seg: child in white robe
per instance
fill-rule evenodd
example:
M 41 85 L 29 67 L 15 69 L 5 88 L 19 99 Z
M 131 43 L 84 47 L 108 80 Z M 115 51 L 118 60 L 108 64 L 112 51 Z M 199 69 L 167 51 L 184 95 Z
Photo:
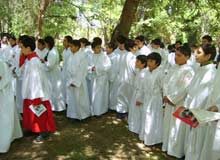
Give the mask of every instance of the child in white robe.
M 114 52 L 115 47 L 114 43 L 111 43 L 111 42 L 106 45 L 106 52 L 111 61 L 111 67 L 108 74 L 109 80 L 109 109 L 114 110 L 116 110 L 117 100 L 117 92 L 119 85 L 117 78 L 119 70 L 119 55 Z
M 188 59 L 190 58 L 191 52 L 190 48 L 186 46 L 180 46 L 180 47 L 176 49 L 175 57 L 175 61 L 176 65 L 171 67 L 168 71 L 167 80 L 165 80 L 164 87 L 163 95 L 164 97 L 165 111 L 164 115 L 163 136 L 163 144 L 162 149 L 163 151 L 167 151 L 168 154 L 174 156 L 178 158 L 182 158 L 184 155 L 185 129 L 186 125 L 178 119 L 174 118 L 172 114 L 176 109 L 176 107 L 183 106 L 185 98 L 187 94 L 187 88 L 189 85 L 194 75 L 194 73 L 193 68 L 189 65 L 187 63 Z
M 117 103 L 116 110 L 118 113 L 118 118 L 124 118 L 126 115 L 129 109 L 131 97 L 132 97 L 132 88 L 133 80 L 135 76 L 135 65 L 136 57 L 134 54 L 136 53 L 137 49 L 137 47 L 134 41 L 130 39 L 125 42 L 125 49 L 128 51 L 125 53 L 120 55 L 119 63 L 120 61 L 119 68 L 119 73 L 117 79 L 118 83 L 119 81 L 118 95 L 117 93 L 118 98 Z
M 71 40 L 72 42 L 72 37 L 70 36 L 65 36 L 63 40 L 63 44 L 64 48 L 62 55 L 63 59 L 61 60 L 63 60 L 62 67 L 62 75 L 63 95 L 65 104 L 67 104 L 66 99 L 66 82 L 67 72 L 66 74 L 67 70 L 67 62 L 69 58 L 69 56 L 71 55 L 70 44 Z
M 189 88 L 187 96 L 185 100 L 184 105 L 187 109 L 193 109 L 195 108 L 200 109 L 207 110 L 208 97 L 209 97 L 211 93 L 213 88 L 213 84 L 216 72 L 216 70 L 215 66 L 212 62 L 214 59 L 216 54 L 216 50 L 214 46 L 207 44 L 208 45 L 200 46 L 196 51 L 196 60 L 199 64 L 200 62 L 200 67 L 195 71 L 195 75 L 188 88 Z M 186 126 L 186 141 L 187 139 L 186 146 L 185 144 L 186 150 L 185 159 L 188 160 L 205 160 L 205 157 L 202 156 L 204 151 L 205 152 L 207 151 L 202 149 L 206 146 L 205 145 L 204 141 L 206 133 L 209 127 L 206 125 L 204 126 L 199 126 L 195 128 L 190 129 L 190 127 Z
M 15 104 L 14 98 L 11 81 L 12 81 L 12 76 L 10 71 L 6 63 L 1 60 L 0 61 L 0 99 L 1 103 L 0 108 L 0 125 L 1 129 L 0 136 L 0 153 L 4 153 L 8 151 L 10 146 L 11 142 L 15 139 L 22 137 L 22 132 L 20 124 L 19 118 Z
M 67 75 L 66 80 L 67 100 L 67 106 L 68 104 L 67 111 L 67 117 L 82 120 L 90 116 L 90 109 L 88 92 L 86 80 L 87 71 L 88 67 L 88 63 L 83 52 L 80 51 L 80 41 L 78 40 L 72 40 L 70 43 L 71 54 L 67 62 L 67 66 L 66 75 Z
M 141 36 L 137 36 L 135 39 L 135 43 L 137 44 L 139 50 L 138 51 L 136 56 L 141 55 L 146 55 L 146 56 L 150 54 L 151 52 L 151 51 L 145 44 L 145 37 L 143 35 L 139 35 Z
M 37 42 L 37 47 L 35 51 L 39 57 L 40 59 L 44 60 L 44 59 L 48 52 L 48 48 L 47 50 L 45 42 L 43 39 L 38 39 Z
M 89 75 L 91 82 L 91 109 L 92 115 L 99 116 L 107 112 L 108 110 L 108 99 L 109 93 L 108 76 L 108 72 L 111 66 L 111 62 L 108 56 L 101 51 L 101 47 L 100 42 L 94 41 L 92 44 L 92 48 L 94 53 L 91 56 L 89 60 L 89 65 L 88 69 Z
M 62 111 L 66 109 L 65 106 L 64 98 L 63 93 L 63 89 L 61 73 L 59 62 L 59 54 L 55 47 L 54 46 L 55 43 L 53 38 L 51 36 L 47 36 L 44 40 L 48 49 L 48 52 L 44 60 L 45 68 L 47 72 L 47 74 L 52 86 L 52 90 L 51 94 L 52 104 L 53 108 L 51 109 L 54 111 Z
M 131 104 L 129 108 L 128 117 L 128 129 L 132 132 L 139 134 L 141 129 L 141 124 L 143 108 L 144 97 L 142 92 L 144 87 L 145 78 L 147 71 L 146 69 L 147 65 L 147 56 L 145 55 L 138 55 L 136 58 L 135 66 L 137 71 L 133 82 L 133 94 L 130 102 Z
M 145 84 L 143 89 L 144 93 L 144 100 L 142 118 L 141 131 L 139 135 L 140 140 L 143 140 L 145 145 L 154 145 L 162 142 L 163 126 L 163 112 L 162 97 L 162 93 L 163 79 L 164 75 L 160 66 L 162 58 L 161 57 L 159 53 L 153 52 L 147 56 L 147 65 L 149 72 L 146 77 L 145 80 Z

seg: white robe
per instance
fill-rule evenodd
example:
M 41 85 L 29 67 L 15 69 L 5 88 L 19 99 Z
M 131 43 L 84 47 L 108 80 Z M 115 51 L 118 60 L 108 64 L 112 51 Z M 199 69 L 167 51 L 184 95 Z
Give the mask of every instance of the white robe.
M 135 65 L 136 57 L 133 53 L 129 52 L 127 52 L 120 55 L 120 57 L 119 61 L 120 61 L 119 69 L 119 73 L 117 79 L 117 80 L 119 83 L 117 103 L 116 110 L 119 113 L 127 113 L 130 105 L 130 101 L 132 96 L 132 85 L 133 79 L 135 75 Z
M 179 119 L 174 118 L 172 114 L 176 109 L 176 107 L 183 106 L 187 93 L 187 87 L 190 85 L 192 78 L 193 80 L 194 72 L 193 70 L 189 65 L 185 64 L 180 66 L 179 65 L 173 66 L 170 70 L 170 74 L 166 75 L 170 78 L 164 84 L 164 96 L 167 96 L 168 98 L 175 106 L 170 105 L 166 104 L 165 108 L 164 123 L 163 145 L 162 147 L 163 151 L 168 151 L 168 154 L 174 156 L 178 158 L 182 158 L 184 155 L 184 146 L 185 130 L 186 124 L 182 123 Z
M 117 93 L 119 85 L 118 80 L 117 82 L 117 78 L 119 71 L 119 55 L 114 52 L 108 55 L 108 57 L 109 57 L 111 61 L 111 65 L 112 64 L 108 74 L 109 80 L 109 108 L 112 110 L 116 110 L 117 100 Z
M 63 58 L 62 71 L 62 82 L 63 88 L 62 86 L 63 91 L 63 95 L 65 103 L 67 103 L 66 100 L 67 95 L 66 94 L 66 83 L 67 79 L 66 81 L 67 73 L 67 63 L 70 55 L 72 54 L 70 48 L 66 48 L 68 49 L 64 49 L 62 54 Z
M 49 49 L 45 48 L 42 50 L 41 50 L 37 48 L 36 47 L 35 52 L 36 52 L 40 59 L 44 59 L 48 52 L 48 50 Z
M 213 88 L 213 84 L 216 72 L 216 69 L 214 64 L 210 64 L 200 67 L 195 71 L 195 75 L 189 87 L 188 93 L 184 103 L 186 108 L 190 108 L 191 109 L 196 108 L 203 109 L 207 110 L 208 101 L 208 97 L 209 97 L 211 93 Z M 201 156 L 208 150 L 204 149 L 204 147 L 206 148 L 204 141 L 206 137 L 206 132 L 211 128 L 207 125 L 203 126 L 199 126 L 195 128 L 190 129 L 187 125 L 186 130 L 186 139 L 187 141 L 186 146 L 187 144 L 185 159 L 188 160 L 206 160 Z
M 162 68 L 158 67 L 151 72 L 150 71 L 148 77 L 146 76 L 144 91 L 144 102 L 143 106 L 144 106 L 143 116 L 144 120 L 142 125 L 144 130 L 144 132 L 139 135 L 140 140 L 144 140 L 144 144 L 147 145 L 154 145 L 162 142 L 163 128 L 163 113 L 162 96 L 163 78 L 164 76 Z
M 91 82 L 91 109 L 92 115 L 94 115 L 98 116 L 107 112 L 108 110 L 108 98 L 109 94 L 108 75 L 108 70 L 109 70 L 111 66 L 111 62 L 107 55 L 103 53 L 98 53 L 100 54 L 92 54 L 90 59 L 89 60 L 89 65 L 88 69 L 89 75 Z M 92 67 L 94 67 L 97 69 L 94 71 L 92 71 Z
M 151 52 L 151 51 L 145 44 L 143 47 L 139 49 L 136 55 L 136 56 L 141 55 L 146 55 L 146 56 L 150 54 Z
M 88 67 L 88 63 L 83 52 L 77 51 L 79 52 L 70 55 L 68 60 L 67 63 L 67 68 L 66 72 L 67 78 L 66 77 L 67 102 L 68 107 L 67 108 L 67 117 L 81 120 L 86 118 L 90 116 L 90 109 L 88 92 L 86 80 L 87 71 Z M 75 87 L 71 86 L 71 84 L 75 85 Z
M 20 125 L 18 114 L 15 105 L 14 98 L 11 81 L 12 77 L 9 69 L 7 65 L 1 59 L 0 62 L 0 78 L 1 76 L 0 85 L 0 99 L 1 103 L 0 108 L 0 125 L 1 129 L 0 136 L 0 153 L 4 153 L 8 151 L 10 146 L 11 142 L 15 139 L 22 137 L 22 131 Z
M 130 102 L 131 104 L 129 108 L 128 121 L 128 128 L 130 131 L 135 133 L 138 134 L 140 133 L 141 126 L 142 114 L 143 110 L 143 106 L 144 105 L 136 106 L 136 101 L 138 101 L 142 103 L 143 104 L 144 100 L 143 90 L 145 82 L 145 77 L 148 71 L 147 71 L 145 67 L 144 69 L 140 70 L 137 72 L 133 82 L 133 94 Z
M 59 55 L 56 49 L 54 48 L 52 48 L 48 53 L 47 62 L 45 62 L 45 66 L 49 80 L 50 80 L 52 87 L 51 97 L 52 101 L 52 110 L 55 111 L 61 111 L 65 110 L 65 104 L 63 95 L 63 91 L 62 86 L 63 88 L 62 81 L 61 72 L 59 64 Z

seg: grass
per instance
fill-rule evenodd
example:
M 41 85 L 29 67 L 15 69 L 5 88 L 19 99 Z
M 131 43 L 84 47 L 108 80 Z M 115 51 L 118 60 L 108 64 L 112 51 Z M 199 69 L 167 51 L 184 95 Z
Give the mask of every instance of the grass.
M 24 137 L 13 142 L 10 149 L 8 153 L 4 154 L 0 154 L 0 160 L 101 160 L 103 159 L 118 160 L 175 160 L 161 151 L 161 145 L 157 145 L 152 147 L 148 147 L 144 146 L 142 142 L 139 141 L 138 136 L 128 131 L 126 122 L 121 120 L 117 119 L 115 113 L 110 112 L 100 117 L 92 117 L 80 122 L 70 120 L 65 117 L 65 113 L 56 113 L 55 116 L 58 129 L 57 133 L 52 135 L 49 140 L 48 140 L 42 144 L 35 144 L 31 142 L 36 136 Z

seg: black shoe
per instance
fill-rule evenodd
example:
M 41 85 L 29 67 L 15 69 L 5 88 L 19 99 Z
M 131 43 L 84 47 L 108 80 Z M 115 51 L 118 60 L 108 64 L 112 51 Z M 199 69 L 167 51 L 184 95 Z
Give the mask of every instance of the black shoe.
M 33 143 L 38 144 L 42 144 L 44 141 L 45 140 L 43 136 L 41 134 L 35 138 L 33 142 Z

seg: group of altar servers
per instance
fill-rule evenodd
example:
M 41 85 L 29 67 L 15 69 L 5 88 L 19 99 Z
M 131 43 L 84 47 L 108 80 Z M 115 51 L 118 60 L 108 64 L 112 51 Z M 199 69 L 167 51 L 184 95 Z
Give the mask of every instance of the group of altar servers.
M 110 110 L 117 111 L 117 118 L 123 119 L 127 118 L 129 131 L 136 133 L 138 137 L 146 146 L 150 146 L 162 143 L 162 151 L 177 158 L 184 158 L 188 160 L 220 160 L 220 124 L 216 121 L 193 128 L 173 117 L 172 113 L 181 105 L 188 109 L 197 108 L 214 112 L 220 112 L 220 73 L 215 62 L 219 59 L 216 48 L 212 43 L 212 39 L 209 35 L 203 36 L 201 45 L 190 47 L 187 43 L 183 44 L 179 41 L 166 49 L 160 39 L 155 39 L 146 45 L 144 36 L 138 36 L 134 39 L 129 39 L 121 35 L 117 37 L 117 45 L 111 42 L 103 46 L 102 38 L 96 37 L 90 43 L 86 38 L 74 39 L 70 36 L 64 36 L 63 43 L 62 64 L 60 64 L 60 56 L 55 46 L 54 38 L 50 36 L 36 40 L 30 36 L 24 35 L 17 39 L 13 36 L 9 36 L 9 45 L 4 36 L 1 42 L 0 59 L 0 97 L 1 101 L 0 114 L 0 126 L 2 130 L 0 134 L 0 153 L 8 152 L 12 140 L 23 137 L 18 113 L 22 113 L 22 124 L 24 132 L 29 131 L 39 134 L 33 142 L 42 143 L 52 133 L 56 131 L 56 127 L 52 111 L 66 111 L 66 116 L 71 119 L 83 120 L 91 116 L 100 116 Z M 33 110 L 39 107 L 44 111 L 38 116 Z

